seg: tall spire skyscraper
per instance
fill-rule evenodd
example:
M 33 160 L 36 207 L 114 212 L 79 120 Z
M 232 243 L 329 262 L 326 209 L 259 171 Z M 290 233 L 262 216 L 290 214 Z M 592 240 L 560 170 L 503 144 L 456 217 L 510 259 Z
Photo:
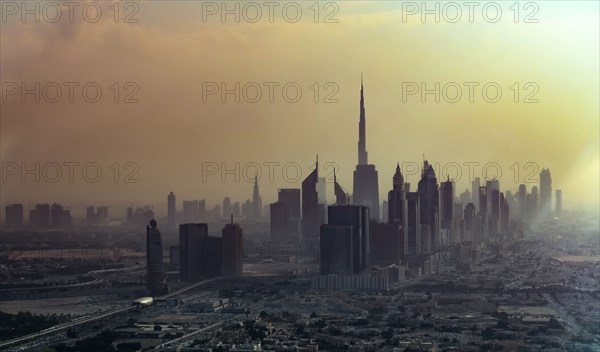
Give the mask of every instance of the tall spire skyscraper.
M 368 154 L 366 148 L 366 123 L 365 116 L 364 95 L 363 78 L 361 72 L 361 80 L 360 103 L 360 109 L 359 130 L 358 153 L 358 165 L 368 165 Z
M 362 75 L 361 73 L 360 108 L 359 130 L 358 153 L 358 163 L 354 175 L 353 204 L 365 206 L 370 209 L 369 213 L 371 218 L 378 221 L 380 220 L 379 213 L 380 209 L 378 183 L 378 174 L 375 165 L 368 164 L 368 158 L 366 148 L 366 117 L 364 103 L 364 89 Z

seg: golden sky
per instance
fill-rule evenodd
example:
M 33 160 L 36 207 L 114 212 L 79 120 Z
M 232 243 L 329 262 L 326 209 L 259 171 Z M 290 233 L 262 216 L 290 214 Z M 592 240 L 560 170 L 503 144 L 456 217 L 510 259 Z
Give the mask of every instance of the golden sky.
M 118 3 L 117 24 L 113 2 L 81 2 L 71 22 L 64 6 L 61 19 L 52 24 L 53 8 L 47 7 L 39 22 L 3 6 L 0 33 L 0 64 L 2 87 L 0 148 L 3 170 L 1 203 L 60 202 L 75 209 L 89 204 L 121 206 L 152 204 L 162 213 L 168 192 L 173 191 L 180 200 L 206 198 L 209 204 L 219 204 L 226 195 L 239 202 L 251 198 L 252 186 L 242 176 L 254 176 L 253 162 L 261 165 L 260 184 L 264 205 L 275 200 L 277 187 L 301 187 L 294 166 L 299 164 L 303 178 L 319 153 L 322 176 L 330 176 L 335 162 L 339 181 L 351 193 L 352 173 L 357 161 L 360 73 L 364 74 L 369 161 L 378 167 L 381 198 L 389 191 L 395 165 L 399 162 L 408 167 L 422 162 L 423 155 L 435 165 L 439 180 L 451 165 L 461 165 L 462 175 L 457 181 L 457 194 L 467 188 L 469 168 L 463 163 L 478 163 L 473 174 L 483 179 L 482 166 L 494 162 L 501 167 L 501 189 L 515 191 L 519 183 L 535 186 L 541 168 L 551 168 L 553 189 L 562 189 L 565 206 L 599 207 L 599 108 L 598 3 L 594 1 L 556 1 L 520 2 L 518 18 L 512 2 L 497 2 L 502 14 L 491 4 L 482 1 L 469 20 L 469 9 L 459 4 L 463 16 L 454 24 L 455 10 L 440 2 L 440 21 L 436 23 L 434 15 L 408 14 L 422 2 L 378 1 L 321 2 L 316 24 L 314 1 L 279 2 L 271 23 L 266 2 L 256 2 L 263 15 L 253 24 L 256 9 L 241 2 L 238 24 L 233 13 L 221 21 L 221 2 L 163 1 Z M 222 103 L 220 93 L 203 97 L 211 82 L 233 88 L 236 82 L 247 89 L 237 104 L 232 93 Z M 436 82 L 447 88 L 437 104 L 433 94 L 403 96 L 408 86 L 433 89 Z M 102 96 L 96 104 L 82 98 L 82 87 L 91 82 L 102 88 Z M 486 102 L 481 89 L 485 84 L 501 87 L 502 95 L 497 102 Z M 21 96 L 22 83 L 31 89 L 39 81 L 42 101 L 36 104 L 34 94 Z M 81 166 L 95 162 L 103 173 L 96 183 L 93 167 L 85 180 Z M 22 165 L 31 169 L 40 162 L 40 182 L 36 184 L 34 175 L 23 175 Z M 222 165 L 232 169 L 239 162 L 240 183 L 222 171 Z M 64 163 L 78 162 L 71 183 Z M 203 165 L 220 166 L 216 174 L 203 176 Z M 54 104 L 55 88 L 49 81 L 62 86 L 62 98 Z M 65 82 L 77 82 L 72 103 Z M 296 86 L 303 90 L 298 102 L 291 103 Z M 272 181 L 265 163 L 277 163 Z M 454 99 L 456 85 L 463 91 L 456 103 L 445 101 Z M 269 102 L 267 81 L 274 86 L 273 102 Z M 62 164 L 62 174 L 54 184 L 55 167 Z M 93 22 L 97 3 L 103 11 L 97 22 Z M 302 10 L 299 22 L 291 22 L 298 6 Z M 255 103 L 250 102 L 259 85 L 262 95 Z M 130 92 L 137 103 L 122 103 Z M 469 83 L 474 86 L 473 102 L 469 101 Z M 417 174 L 406 177 L 416 188 Z M 289 95 L 284 100 L 282 89 L 287 83 Z M 493 86 L 485 98 L 495 98 Z M 16 85 L 18 93 L 7 94 Z

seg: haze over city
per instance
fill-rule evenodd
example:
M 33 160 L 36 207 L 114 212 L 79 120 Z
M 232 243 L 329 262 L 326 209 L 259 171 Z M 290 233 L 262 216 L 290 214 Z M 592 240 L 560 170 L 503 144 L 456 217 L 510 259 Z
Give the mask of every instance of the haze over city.
M 598 112 L 598 10 L 596 2 L 547 2 L 532 17 L 539 23 L 521 23 L 530 10 L 521 9 L 519 24 L 514 22 L 514 12 L 505 6 L 499 22 L 489 23 L 476 11 L 471 24 L 464 6 L 462 20 L 454 24 L 430 15 L 423 24 L 420 15 L 407 15 L 399 2 L 341 2 L 331 24 L 322 22 L 333 9 L 320 9 L 321 22 L 314 23 L 310 4 L 305 4 L 302 18 L 296 23 L 285 22 L 278 7 L 270 24 L 264 6 L 262 21 L 237 23 L 231 14 L 223 24 L 219 15 L 206 16 L 200 2 L 142 2 L 133 17 L 139 23 L 115 23 L 108 2 L 98 23 L 88 23 L 76 10 L 73 23 L 21 22 L 19 15 L 8 16 L 1 29 L 3 82 L 47 83 L 80 82 L 73 103 L 67 101 L 68 89 L 63 85 L 63 97 L 58 103 L 36 102 L 31 94 L 23 104 L 19 93 L 4 96 L 2 106 L 1 161 L 23 163 L 32 169 L 34 163 L 95 162 L 102 166 L 103 177 L 95 184 L 78 177 L 71 184 L 64 175 L 57 183 L 20 181 L 20 172 L 3 180 L 3 203 L 50 201 L 69 203 L 79 213 L 90 199 L 120 207 L 151 203 L 161 210 L 163 195 L 169 192 L 207 199 L 210 204 L 220 204 L 224 195 L 241 200 L 250 197 L 251 180 L 236 183 L 231 175 L 222 183 L 218 174 L 202 181 L 202 163 L 213 162 L 233 169 L 235 163 L 298 163 L 306 176 L 316 153 L 325 162 L 336 163 L 340 180 L 351 180 L 355 159 L 357 104 L 360 73 L 364 73 L 369 124 L 367 135 L 371 161 L 378 166 L 380 182 L 391 178 L 397 162 L 422 163 L 423 155 L 434 164 L 458 163 L 463 168 L 458 190 L 468 188 L 466 162 L 480 163 L 474 174 L 480 178 L 483 164 L 494 162 L 501 166 L 503 188 L 515 190 L 532 169 L 524 169 L 524 163 L 533 162 L 539 170 L 549 167 L 569 206 L 598 207 Z M 257 82 L 262 88 L 263 97 L 257 103 L 236 102 L 231 94 L 223 104 L 220 93 L 203 98 L 203 82 L 225 83 L 230 90 L 237 83 Z M 454 104 L 428 94 L 423 104 L 420 91 L 403 99 L 403 82 L 425 83 L 428 89 L 454 81 L 462 87 L 462 98 Z M 135 162 L 137 184 L 114 183 L 109 165 Z M 275 201 L 277 188 L 298 186 L 285 180 L 279 165 L 272 183 L 264 175 L 260 180 L 266 200 Z M 88 82 L 99 82 L 104 98 L 96 104 L 82 100 L 80 88 Z M 481 89 L 487 82 L 497 82 L 502 89 L 502 99 L 492 104 L 483 99 Z M 282 98 L 281 87 L 295 81 L 302 89 L 302 100 L 290 104 Z M 112 83 L 120 82 L 121 101 L 135 88 L 122 86 L 133 81 L 138 89 L 132 96 L 138 103 L 113 103 Z M 268 89 L 263 82 L 278 82 L 273 104 L 268 101 Z M 478 82 L 473 103 L 469 102 L 466 82 Z M 514 103 L 514 82 L 520 83 L 519 103 Z M 536 88 L 537 103 L 522 102 Z M 314 81 L 320 88 L 318 103 L 314 103 Z M 323 103 L 329 92 L 338 103 Z M 420 175 L 406 176 L 414 182 Z M 131 12 L 122 8 L 121 17 Z M 537 86 L 524 88 L 529 81 Z
M 600 345 L 600 235 L 599 2 L 584 1 L 493 2 L 391 1 L 1 1 L 0 13 L 0 350 L 57 352 L 238 351 L 304 352 L 599 351 Z

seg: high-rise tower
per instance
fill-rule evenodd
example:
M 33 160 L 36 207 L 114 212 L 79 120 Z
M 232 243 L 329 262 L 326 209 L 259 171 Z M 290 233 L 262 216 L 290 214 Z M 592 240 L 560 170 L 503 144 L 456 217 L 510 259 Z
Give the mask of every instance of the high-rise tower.
M 380 209 L 378 183 L 378 173 L 374 165 L 368 163 L 368 158 L 366 148 L 366 119 L 364 99 L 364 92 L 362 76 L 361 74 L 360 109 L 359 130 L 358 153 L 358 163 L 354 175 L 353 204 L 369 207 L 371 219 L 380 220 L 379 211 Z
M 360 109 L 359 130 L 358 153 L 358 165 L 368 165 L 368 154 L 366 148 L 366 121 L 365 116 L 364 95 L 364 91 L 362 73 L 361 74 L 361 80 L 360 103 Z
M 253 189 L 253 199 L 252 204 L 253 210 L 253 214 L 252 214 L 255 219 L 260 219 L 262 216 L 262 200 L 259 191 L 258 180 L 256 175 L 255 177 L 255 181 Z

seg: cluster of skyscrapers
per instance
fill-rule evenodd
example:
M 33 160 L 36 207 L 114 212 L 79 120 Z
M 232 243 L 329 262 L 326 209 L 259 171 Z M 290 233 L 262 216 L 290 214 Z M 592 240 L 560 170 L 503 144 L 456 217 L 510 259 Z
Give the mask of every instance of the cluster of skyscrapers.
M 50 227 L 55 228 L 59 228 L 71 226 L 72 222 L 71 214 L 70 210 L 66 209 L 60 204 L 56 203 L 50 204 L 45 203 L 43 204 L 36 204 L 34 208 L 29 210 L 29 225 L 37 227 L 46 228 Z M 24 215 L 23 204 L 8 204 L 5 209 L 5 224 L 9 226 L 21 226 L 25 224 Z

